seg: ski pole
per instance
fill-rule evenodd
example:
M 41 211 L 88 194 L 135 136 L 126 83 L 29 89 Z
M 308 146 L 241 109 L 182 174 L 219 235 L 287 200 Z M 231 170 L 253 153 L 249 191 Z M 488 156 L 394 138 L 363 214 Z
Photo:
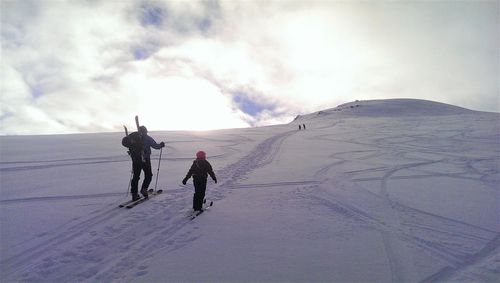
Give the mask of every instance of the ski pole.
M 128 186 L 126 194 L 126 197 L 128 197 L 128 194 L 130 190 L 132 180 L 133 176 L 133 170 L 131 170 L 131 173 Z
M 131 174 L 129 180 L 128 189 L 127 187 L 126 197 L 128 197 L 128 193 L 129 193 L 131 187 L 131 183 L 133 178 L 133 172 L 134 166 L 133 168 L 133 164 L 132 162 Z M 128 137 L 128 132 L 126 127 L 124 125 L 125 130 L 127 134 Z M 127 151 L 127 153 L 130 157 L 130 151 Z
M 156 178 L 154 191 L 156 192 L 158 179 L 159 175 L 160 166 L 162 153 L 162 147 L 160 150 L 160 153 L 158 165 Z

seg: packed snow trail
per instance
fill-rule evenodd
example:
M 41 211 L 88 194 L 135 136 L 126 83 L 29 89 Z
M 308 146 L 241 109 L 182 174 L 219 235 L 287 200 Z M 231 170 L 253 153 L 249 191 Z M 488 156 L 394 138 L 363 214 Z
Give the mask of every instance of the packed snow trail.
M 149 200 L 147 204 L 138 206 L 129 212 L 122 208 L 103 209 L 91 217 L 67 227 L 63 227 L 47 235 L 44 240 L 24 251 L 2 262 L 2 273 L 8 280 L 35 281 L 80 281 L 85 280 L 96 281 L 118 281 L 143 274 L 147 266 L 140 264 L 157 253 L 175 250 L 195 240 L 201 235 L 190 225 L 190 221 L 185 216 L 190 207 L 191 196 L 184 187 L 177 190 L 171 190 L 155 199 Z M 287 131 L 266 139 L 249 153 L 237 162 L 217 171 L 218 178 L 222 182 L 215 188 L 210 188 L 212 200 L 222 200 L 247 173 L 272 161 L 282 141 L 297 131 Z

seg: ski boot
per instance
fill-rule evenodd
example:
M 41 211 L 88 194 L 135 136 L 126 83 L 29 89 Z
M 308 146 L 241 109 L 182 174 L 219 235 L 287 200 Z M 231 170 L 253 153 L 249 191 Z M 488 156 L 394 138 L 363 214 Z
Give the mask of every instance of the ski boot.
M 142 193 L 143 197 L 147 199 L 148 197 L 148 189 L 146 188 L 142 188 L 141 191 L 141 195 Z

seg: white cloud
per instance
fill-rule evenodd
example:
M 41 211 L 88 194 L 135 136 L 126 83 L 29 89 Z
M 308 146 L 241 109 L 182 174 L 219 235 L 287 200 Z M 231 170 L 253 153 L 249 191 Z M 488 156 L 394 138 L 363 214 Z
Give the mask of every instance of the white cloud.
M 1 1 L 1 32 L 2 36 L 0 134 L 117 131 L 137 113 L 151 130 L 170 129 L 205 129 L 259 125 L 288 121 L 296 115 L 356 99 L 408 97 L 436 100 L 480 110 L 499 111 L 498 91 L 499 53 L 498 2 L 365 2 L 285 1 L 277 2 L 193 1 L 187 2 L 161 1 Z M 249 109 L 234 99 L 239 94 L 252 101 Z

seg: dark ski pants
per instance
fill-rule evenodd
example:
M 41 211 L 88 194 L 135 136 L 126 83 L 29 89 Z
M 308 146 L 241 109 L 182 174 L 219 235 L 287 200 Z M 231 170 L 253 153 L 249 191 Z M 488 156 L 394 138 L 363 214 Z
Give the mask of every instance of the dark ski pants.
M 145 194 L 144 193 L 148 188 L 153 176 L 151 167 L 151 163 L 150 158 L 145 158 L 144 163 L 140 157 L 136 158 L 132 158 L 133 164 L 132 163 L 133 169 L 133 177 L 131 183 L 131 192 L 132 196 L 138 196 L 138 185 L 140 177 L 141 171 L 144 171 L 144 176 L 145 174 L 144 180 L 141 187 L 141 193 Z
M 195 189 L 195 191 L 193 199 L 193 209 L 196 210 L 201 210 L 203 205 L 203 201 L 205 197 L 205 194 L 207 182 L 207 178 L 201 177 L 202 178 L 194 177 L 193 176 L 193 181 Z

